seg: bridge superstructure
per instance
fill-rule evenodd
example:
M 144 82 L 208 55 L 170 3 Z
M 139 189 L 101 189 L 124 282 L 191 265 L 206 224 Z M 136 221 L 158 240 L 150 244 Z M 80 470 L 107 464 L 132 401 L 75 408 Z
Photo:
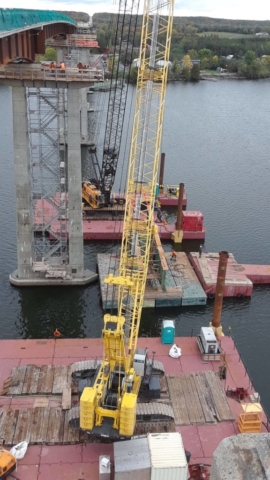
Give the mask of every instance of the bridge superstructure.
M 35 61 L 35 54 L 45 54 L 45 43 L 47 39 L 59 34 L 73 34 L 76 30 L 76 22 L 71 18 L 61 13 L 52 11 L 0 8 L 0 64 L 6 64 L 17 58 L 23 58 L 31 61 Z
M 11 283 L 18 286 L 37 285 L 80 285 L 89 283 L 97 278 L 96 274 L 84 268 L 81 193 L 82 170 L 81 159 L 81 146 L 89 144 L 89 140 L 82 137 L 82 129 L 87 130 L 88 115 L 82 116 L 82 110 L 87 111 L 87 97 L 85 93 L 91 84 L 103 80 L 104 71 L 97 66 L 82 70 L 66 66 L 64 70 L 33 62 L 36 54 L 45 52 L 45 39 L 58 35 L 74 35 L 76 30 L 76 22 L 65 15 L 55 12 L 13 9 L 0 9 L 0 84 L 12 86 L 13 130 L 17 216 L 17 253 L 18 269 L 10 275 Z M 47 229 L 53 237 L 52 222 L 45 210 L 46 201 L 53 205 L 54 219 L 61 223 L 61 233 L 50 242 L 44 237 Z M 38 215 L 40 222 L 41 238 L 36 238 L 34 224 Z M 37 203 L 40 207 L 37 213 Z

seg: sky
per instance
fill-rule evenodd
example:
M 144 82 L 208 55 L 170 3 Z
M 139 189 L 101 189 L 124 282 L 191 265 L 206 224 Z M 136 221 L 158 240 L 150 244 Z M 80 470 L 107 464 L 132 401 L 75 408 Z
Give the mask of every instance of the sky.
M 185 0 L 175 0 L 174 14 L 177 16 L 204 16 L 218 18 L 234 19 L 253 20 L 270 20 L 270 4 L 269 0 Z M 88 13 L 91 17 L 94 13 L 103 12 L 117 12 L 118 0 L 94 0 L 90 1 L 84 0 L 52 0 L 8 0 L 0 0 L 0 8 L 16 8 L 39 9 L 52 10 L 79 11 Z

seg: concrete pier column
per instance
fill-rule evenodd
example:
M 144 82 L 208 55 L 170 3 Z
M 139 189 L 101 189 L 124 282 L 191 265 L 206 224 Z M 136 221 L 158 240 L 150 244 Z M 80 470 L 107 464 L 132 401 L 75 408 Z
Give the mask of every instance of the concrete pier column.
M 82 143 L 87 140 L 88 136 L 88 109 L 87 94 L 88 88 L 84 88 L 80 90 L 81 94 L 81 129 Z
M 80 62 L 84 65 L 89 65 L 90 53 L 89 49 L 87 48 L 82 48 L 81 47 L 79 56 L 80 58 Z
M 81 187 L 82 180 L 81 171 L 81 144 L 80 121 L 80 90 L 69 85 L 67 92 L 67 112 L 68 118 L 67 133 L 68 155 L 68 198 L 69 220 L 69 258 L 70 272 L 74 278 L 82 276 L 84 263 L 83 250 L 83 237 Z
M 13 132 L 14 154 L 15 174 L 16 196 L 17 220 L 17 250 L 18 270 L 10 275 L 20 279 L 27 279 L 31 277 L 32 273 L 32 229 L 31 206 L 30 156 L 28 136 L 27 105 L 25 88 L 21 86 L 12 87 L 13 121 Z M 9 279 L 12 283 L 12 278 Z
M 59 47 L 56 48 L 57 54 L 57 65 L 61 64 L 59 63 L 63 61 L 63 48 Z

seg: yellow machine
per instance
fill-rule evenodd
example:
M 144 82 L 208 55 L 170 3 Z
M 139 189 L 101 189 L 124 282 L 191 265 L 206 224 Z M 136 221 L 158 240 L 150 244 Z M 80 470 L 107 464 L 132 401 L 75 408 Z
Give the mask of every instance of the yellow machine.
M 95 184 L 89 181 L 85 182 L 83 182 L 82 187 L 82 197 L 84 201 L 88 204 L 94 209 L 103 208 L 105 205 L 105 200 L 104 196 Z
M 2 448 L 0 448 L 0 480 L 2 480 L 8 477 L 16 468 L 17 462 L 15 458 L 11 453 L 6 450 Z
M 165 94 L 166 90 L 173 15 L 173 0 L 157 1 L 154 6 L 149 0 L 145 0 L 137 84 L 136 101 L 128 173 L 125 213 L 119 271 L 119 276 L 109 275 L 105 282 L 117 289 L 118 305 L 117 315 L 106 314 L 104 318 L 103 339 L 103 360 L 93 379 L 92 386 L 84 388 L 80 400 L 80 428 L 91 434 L 117 439 L 131 437 L 135 429 L 137 400 L 146 366 L 146 351 L 136 350 L 151 247 L 156 229 L 154 218 L 154 208 L 163 123 Z

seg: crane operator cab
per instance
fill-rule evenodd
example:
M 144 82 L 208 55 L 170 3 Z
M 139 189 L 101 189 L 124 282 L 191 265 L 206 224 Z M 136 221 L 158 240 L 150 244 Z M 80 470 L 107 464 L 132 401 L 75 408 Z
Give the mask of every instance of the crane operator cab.
M 8 477 L 16 468 L 17 462 L 14 456 L 8 451 L 2 448 L 0 448 L 0 480 L 2 480 Z
M 135 373 L 141 377 L 142 379 L 140 391 L 140 395 L 148 398 L 149 399 L 155 399 L 160 398 L 160 389 L 161 391 L 160 383 L 160 379 L 156 371 L 155 375 L 154 359 L 148 361 L 147 349 L 137 349 L 134 355 L 133 366 Z

